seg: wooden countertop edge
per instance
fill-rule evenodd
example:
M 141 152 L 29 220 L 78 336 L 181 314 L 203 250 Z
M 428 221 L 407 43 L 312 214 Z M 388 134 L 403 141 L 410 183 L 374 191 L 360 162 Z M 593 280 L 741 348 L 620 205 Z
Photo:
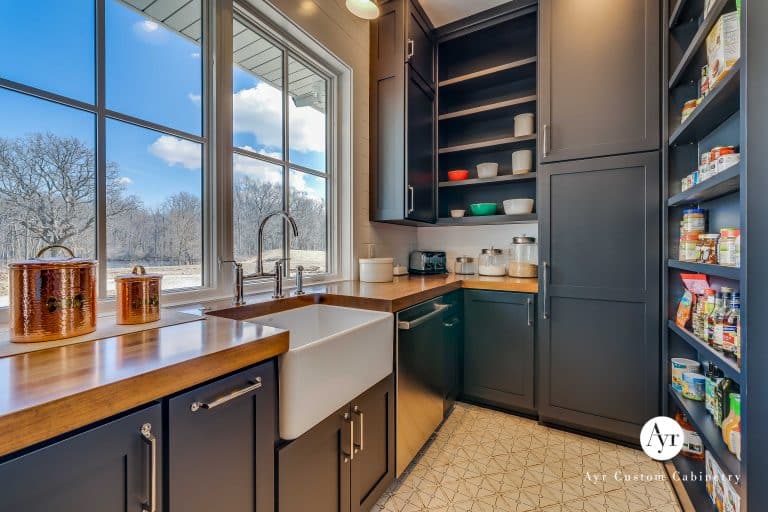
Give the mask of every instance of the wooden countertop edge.
M 160 399 L 216 378 L 273 358 L 288 350 L 289 336 L 286 331 L 271 336 L 200 356 L 66 396 L 0 417 L 0 457 L 5 456 Z

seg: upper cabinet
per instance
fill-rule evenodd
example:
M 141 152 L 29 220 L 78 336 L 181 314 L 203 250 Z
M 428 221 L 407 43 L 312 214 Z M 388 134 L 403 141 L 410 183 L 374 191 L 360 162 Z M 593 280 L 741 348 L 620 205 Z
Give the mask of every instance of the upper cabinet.
M 383 4 L 381 15 L 371 26 L 371 77 L 370 96 L 371 153 L 370 220 L 397 223 L 436 222 L 435 122 L 434 67 L 434 47 L 431 34 L 433 30 L 426 17 L 413 1 L 394 0 Z
M 540 18 L 539 35 L 539 108 L 538 125 L 541 138 L 539 146 L 539 161 L 543 163 L 653 150 L 660 148 L 660 35 L 659 16 L 660 2 L 656 0 L 600 0 L 587 2 L 576 0 L 540 0 L 539 5 Z

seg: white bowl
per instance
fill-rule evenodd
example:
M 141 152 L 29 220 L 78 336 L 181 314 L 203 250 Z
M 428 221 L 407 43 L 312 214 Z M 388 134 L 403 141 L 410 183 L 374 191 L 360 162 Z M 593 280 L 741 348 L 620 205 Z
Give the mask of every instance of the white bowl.
M 497 176 L 498 172 L 498 163 L 481 163 L 476 166 L 478 178 L 488 178 Z
M 506 215 L 515 215 L 528 214 L 532 213 L 534 204 L 534 199 L 510 199 L 503 201 L 503 205 L 504 211 Z
M 454 210 L 450 210 L 450 216 L 454 218 L 460 218 L 465 216 L 465 210 L 460 209 L 456 209 Z

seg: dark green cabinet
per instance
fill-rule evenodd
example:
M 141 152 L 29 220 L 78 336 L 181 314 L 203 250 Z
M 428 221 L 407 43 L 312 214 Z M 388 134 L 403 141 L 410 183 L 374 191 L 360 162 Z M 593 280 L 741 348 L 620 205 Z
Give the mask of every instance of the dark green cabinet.
M 517 293 L 473 290 L 464 290 L 464 314 L 465 318 L 463 360 L 463 395 L 470 400 L 495 406 L 525 412 L 535 411 L 534 376 L 535 363 L 534 352 L 535 326 L 534 295 Z
M 394 479 L 394 378 L 390 375 L 295 440 L 289 442 L 278 449 L 278 511 L 283 512 L 302 512 L 308 510 L 319 512 L 356 512 L 370 510 Z
M 274 449 L 276 438 L 276 388 L 275 363 L 270 361 L 168 399 L 168 456 L 167 463 L 168 485 L 168 510 L 180 512 L 207 512 L 218 508 L 231 512 L 253 512 L 274 509 Z
M 444 417 L 447 415 L 461 392 L 461 353 L 464 325 L 463 291 L 455 291 L 444 297 L 443 303 L 450 305 L 443 324 L 443 347 L 442 354 L 444 362 L 442 371 L 444 404 Z
M 426 18 L 411 0 L 394 0 L 381 4 L 381 16 L 371 24 L 371 54 L 370 115 L 371 134 L 370 157 L 370 220 L 403 224 L 432 223 L 436 222 L 436 181 L 435 103 L 433 61 L 434 50 L 431 36 L 432 28 Z
M 542 420 L 636 443 L 642 424 L 660 413 L 659 367 L 660 347 L 660 158 L 657 152 L 541 165 L 538 172 L 539 250 L 539 388 L 538 409 Z
M 538 104 L 539 163 L 578 159 L 660 149 L 660 120 L 661 63 L 660 0 L 598 0 L 586 2 L 578 0 L 540 0 Z
M 152 510 L 162 511 L 161 479 L 162 457 L 162 416 L 160 404 L 151 406 L 0 464 L 0 510 L 32 512 L 79 512 L 85 510 L 92 512 L 113 512 L 117 511 L 140 512 L 156 505 Z

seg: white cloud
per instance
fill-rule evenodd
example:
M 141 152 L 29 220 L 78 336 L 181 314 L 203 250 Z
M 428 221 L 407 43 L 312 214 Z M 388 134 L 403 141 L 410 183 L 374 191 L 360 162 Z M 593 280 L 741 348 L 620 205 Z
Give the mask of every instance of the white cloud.
M 143 20 L 132 24 L 133 31 L 138 39 L 153 44 L 160 44 L 166 41 L 168 35 L 168 31 L 163 29 L 161 25 L 151 20 Z
M 193 58 L 199 58 L 201 57 L 201 53 L 199 52 L 194 52 L 189 55 Z
M 136 23 L 136 27 L 146 32 L 153 32 L 157 31 L 160 27 L 156 22 L 149 20 L 145 20 Z
M 251 177 L 259 181 L 265 181 L 273 183 L 282 183 L 282 170 L 277 166 L 252 158 L 245 157 L 241 155 L 236 154 L 233 161 L 234 173 Z
M 187 169 L 194 170 L 200 169 L 201 161 L 201 148 L 197 143 L 167 135 L 162 135 L 148 147 L 149 152 L 166 162 L 170 166 L 179 165 Z
M 196 105 L 200 105 L 201 103 L 201 95 L 199 94 L 195 94 L 191 92 L 187 94 L 188 99 L 194 104 Z
M 282 153 L 275 151 L 268 151 L 263 148 L 259 149 L 258 150 L 249 145 L 243 145 L 245 146 L 240 146 L 240 148 L 251 152 L 270 157 L 274 159 L 282 159 Z
M 282 145 L 282 96 L 281 91 L 263 82 L 256 86 L 236 92 L 233 99 L 234 115 L 234 132 L 249 133 L 253 134 L 258 142 L 263 145 L 277 147 Z M 292 148 L 304 152 L 325 150 L 325 116 L 320 112 L 310 107 L 296 108 L 291 104 L 291 124 L 290 135 Z
M 116 179 L 116 181 L 117 183 L 123 185 L 129 185 L 133 183 L 133 181 L 131 178 L 127 177 L 120 177 Z
M 318 184 L 316 180 L 312 178 L 308 178 L 304 173 L 295 172 L 290 175 L 290 183 L 292 188 L 305 193 L 311 198 L 317 200 L 322 200 L 325 196 L 324 190 L 318 190 Z

